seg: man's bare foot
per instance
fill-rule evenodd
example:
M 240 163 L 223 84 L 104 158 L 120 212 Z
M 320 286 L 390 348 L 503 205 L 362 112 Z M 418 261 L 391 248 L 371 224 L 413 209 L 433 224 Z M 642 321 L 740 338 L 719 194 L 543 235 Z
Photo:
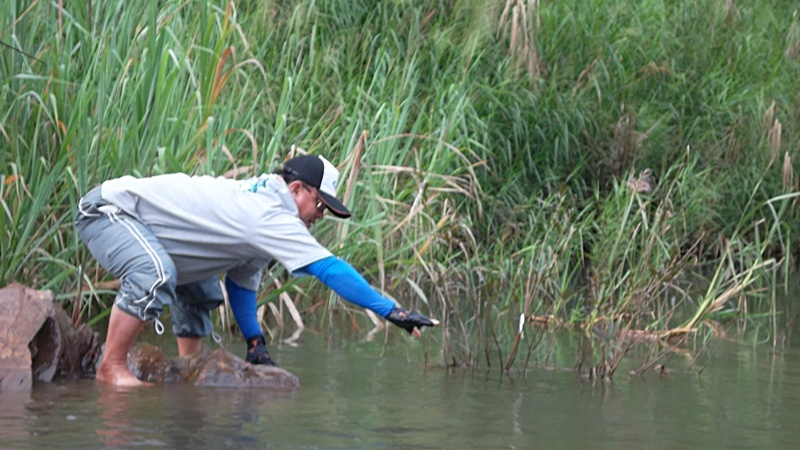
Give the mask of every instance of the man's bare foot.
M 155 384 L 142 381 L 135 377 L 128 369 L 127 364 L 122 365 L 103 362 L 98 368 L 96 375 L 96 381 L 118 386 L 125 387 L 152 386 Z

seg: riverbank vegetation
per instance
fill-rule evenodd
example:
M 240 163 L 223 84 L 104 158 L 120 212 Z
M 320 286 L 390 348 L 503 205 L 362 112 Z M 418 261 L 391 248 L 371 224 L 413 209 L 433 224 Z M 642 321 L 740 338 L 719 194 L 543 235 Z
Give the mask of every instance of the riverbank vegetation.
M 102 180 L 131 173 L 144 176 L 174 171 L 242 177 L 271 170 L 293 150 L 324 154 L 342 169 L 342 194 L 356 216 L 350 221 L 329 218 L 314 231 L 322 242 L 361 270 L 374 285 L 404 304 L 443 319 L 443 328 L 434 331 L 433 364 L 513 370 L 548 358 L 537 344 L 546 329 L 572 328 L 597 339 L 575 366 L 591 376 L 610 377 L 627 351 L 640 342 L 654 343 L 644 369 L 687 340 L 702 343 L 722 326 L 758 324 L 776 345 L 782 322 L 774 293 L 788 282 L 798 253 L 797 164 L 800 139 L 800 10 L 774 0 L 553 2 L 544 0 L 379 2 L 298 0 L 291 2 L 158 1 L 8 2 L 0 5 L 0 232 L 0 280 L 54 290 L 76 321 L 95 323 L 106 317 L 114 285 L 77 239 L 72 223 L 77 198 Z M 267 307 L 270 330 L 293 329 L 290 319 L 323 327 L 335 313 L 368 331 L 372 318 L 339 302 L 317 283 L 289 278 L 279 270 L 265 278 L 259 301 Z

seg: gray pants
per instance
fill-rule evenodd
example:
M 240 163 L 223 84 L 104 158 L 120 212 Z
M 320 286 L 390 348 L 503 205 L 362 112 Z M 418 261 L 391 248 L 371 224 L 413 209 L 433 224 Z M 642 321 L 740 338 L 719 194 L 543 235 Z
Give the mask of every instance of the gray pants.
M 78 233 L 100 265 L 120 280 L 120 288 L 115 300 L 115 305 L 122 310 L 144 321 L 155 320 L 162 314 L 165 306 L 169 306 L 175 335 L 181 337 L 203 337 L 209 335 L 214 331 L 209 312 L 218 307 L 224 300 L 219 281 L 216 277 L 183 285 L 176 285 L 177 271 L 171 258 L 149 228 L 131 216 L 102 199 L 99 185 L 85 195 L 79 202 L 76 223 Z

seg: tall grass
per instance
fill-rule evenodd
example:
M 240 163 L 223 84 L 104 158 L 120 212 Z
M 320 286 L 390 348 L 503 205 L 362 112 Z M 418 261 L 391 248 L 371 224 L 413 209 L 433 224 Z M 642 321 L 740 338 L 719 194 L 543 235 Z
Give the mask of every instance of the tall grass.
M 268 171 L 295 149 L 328 155 L 350 182 L 342 193 L 357 215 L 352 221 L 326 220 L 315 231 L 322 241 L 365 273 L 373 284 L 402 303 L 444 319 L 437 360 L 446 364 L 515 369 L 550 358 L 540 345 L 544 327 L 571 327 L 595 338 L 574 366 L 596 377 L 612 376 L 622 355 L 638 343 L 708 332 L 711 322 L 748 323 L 764 312 L 775 336 L 781 315 L 765 293 L 787 278 L 797 252 L 796 181 L 793 168 L 798 141 L 798 15 L 787 13 L 783 2 L 620 2 L 338 1 L 254 2 L 22 2 L 14 0 L 0 6 L 0 96 L 6 108 L 0 109 L 0 279 L 53 289 L 77 321 L 103 318 L 113 286 L 75 236 L 71 220 L 78 197 L 100 181 L 125 174 L 148 175 L 176 171 L 238 177 Z M 359 327 L 373 323 L 306 280 L 289 280 L 279 271 L 266 278 L 259 300 L 280 314 L 283 294 L 321 326 L 335 313 L 346 312 Z M 694 290 L 696 275 L 708 276 L 704 294 Z M 266 324 L 277 329 L 287 321 L 277 316 Z M 314 314 L 323 299 L 330 315 Z M 643 367 L 664 356 L 655 351 Z

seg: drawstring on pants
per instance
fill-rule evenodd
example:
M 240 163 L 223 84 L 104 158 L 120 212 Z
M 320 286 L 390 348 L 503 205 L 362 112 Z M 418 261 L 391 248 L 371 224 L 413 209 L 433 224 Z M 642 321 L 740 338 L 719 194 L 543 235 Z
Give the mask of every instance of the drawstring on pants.
M 154 321 L 154 327 L 156 332 L 159 336 L 164 334 L 165 328 L 162 322 L 157 318 L 155 318 Z

